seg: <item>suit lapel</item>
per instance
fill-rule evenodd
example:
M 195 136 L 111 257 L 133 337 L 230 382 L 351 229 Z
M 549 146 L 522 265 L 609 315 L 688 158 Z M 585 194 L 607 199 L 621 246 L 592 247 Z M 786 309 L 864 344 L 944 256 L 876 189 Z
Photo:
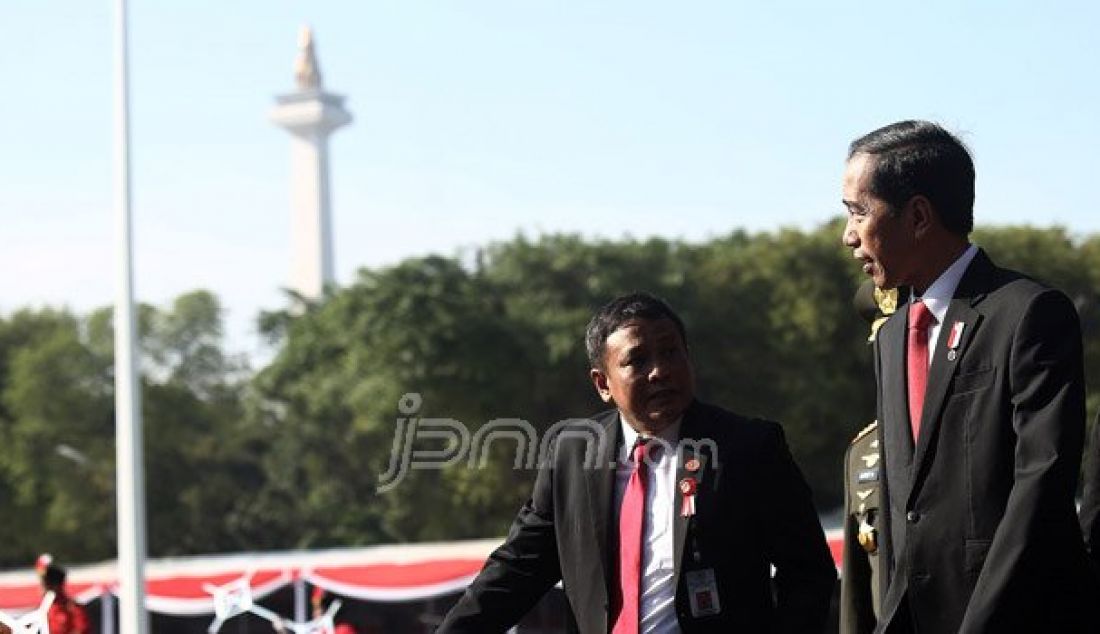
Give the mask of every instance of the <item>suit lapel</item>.
M 673 583 L 673 588 L 678 588 L 683 567 L 684 552 L 690 524 L 692 518 L 684 516 L 681 511 L 683 500 L 683 494 L 679 489 L 679 485 L 685 478 L 694 477 L 697 481 L 695 500 L 697 517 L 704 511 L 713 490 L 714 478 L 708 469 L 709 464 L 708 455 L 695 448 L 687 449 L 687 446 L 695 447 L 695 443 L 681 443 L 677 449 L 676 462 L 676 490 L 674 494 L 673 512 L 674 564 L 675 569 Z M 701 422 L 698 418 L 702 415 L 697 405 L 693 405 L 685 414 L 680 433 L 680 440 L 700 440 L 701 432 Z M 693 460 L 697 461 L 693 469 L 688 469 L 688 463 Z
M 896 464 L 902 468 L 890 475 L 896 486 L 905 485 L 896 478 L 901 477 L 908 481 L 908 470 L 913 454 L 913 445 L 908 420 L 907 384 L 905 360 L 907 319 L 904 305 L 897 314 L 888 320 L 881 328 L 876 339 L 879 350 L 882 388 L 882 434 L 886 454 L 897 456 Z
M 971 307 L 969 298 L 956 298 L 951 301 L 936 343 L 936 350 L 929 373 L 929 379 L 921 421 L 920 433 L 914 458 L 915 468 L 919 469 L 929 449 L 929 445 L 933 443 L 941 423 L 941 413 L 944 406 L 948 388 L 970 341 L 980 322 L 981 315 Z M 952 330 L 957 322 L 963 324 L 961 337 L 952 355 L 949 346 Z
M 596 543 L 604 573 L 604 588 L 608 588 L 616 562 L 612 561 L 611 532 L 618 513 L 612 508 L 618 452 L 622 441 L 618 412 L 612 412 L 607 419 L 599 421 L 605 432 L 606 441 L 599 444 L 596 468 L 586 470 L 589 509 L 592 517 Z M 673 528 L 675 573 L 673 586 L 678 589 L 691 518 L 682 516 L 680 509 L 683 499 L 677 485 L 689 475 L 698 481 L 696 500 L 696 518 L 708 513 L 716 477 L 708 454 L 692 449 L 681 449 L 686 443 L 680 443 L 675 457 L 677 490 L 674 494 L 674 511 Z M 685 412 L 679 439 L 701 440 L 704 435 L 700 418 L 703 414 L 695 403 Z M 688 462 L 694 458 L 699 463 L 694 471 L 688 469 Z
M 930 369 L 921 422 L 920 432 L 913 463 L 912 481 L 913 486 L 909 493 L 910 500 L 917 489 L 916 483 L 920 480 L 930 448 L 935 442 L 942 420 L 942 413 L 950 384 L 982 320 L 982 315 L 972 307 L 984 298 L 984 290 L 992 270 L 992 264 L 980 250 L 964 274 L 950 303 L 936 343 L 936 349 Z M 958 327 L 963 329 L 952 354 L 951 346 L 952 330 Z
M 604 430 L 603 436 L 597 447 L 597 455 L 593 468 L 585 468 L 590 516 L 593 521 L 597 550 L 604 574 L 603 588 L 607 588 L 611 578 L 612 565 L 609 544 L 609 528 L 612 521 L 618 515 L 612 507 L 618 448 L 621 443 L 621 432 L 618 411 L 613 411 L 600 423 Z

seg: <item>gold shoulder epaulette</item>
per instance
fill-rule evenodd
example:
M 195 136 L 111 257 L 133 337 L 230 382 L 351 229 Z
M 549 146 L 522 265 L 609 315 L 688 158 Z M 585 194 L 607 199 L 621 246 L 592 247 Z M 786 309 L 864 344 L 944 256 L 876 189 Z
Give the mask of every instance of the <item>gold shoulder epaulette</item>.
M 853 439 L 851 442 L 853 444 L 857 442 L 869 434 L 875 431 L 879 422 L 876 420 L 871 423 L 860 431 Z

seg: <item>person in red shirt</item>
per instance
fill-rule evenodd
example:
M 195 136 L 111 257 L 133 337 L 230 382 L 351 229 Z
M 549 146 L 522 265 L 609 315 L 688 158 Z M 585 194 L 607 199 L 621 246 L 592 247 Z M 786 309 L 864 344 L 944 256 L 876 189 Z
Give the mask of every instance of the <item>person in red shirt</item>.
M 54 591 L 55 598 L 48 611 L 47 616 L 50 634 L 90 634 L 90 627 L 87 615 L 83 607 L 70 597 L 66 591 L 65 584 L 67 575 L 65 569 L 54 563 L 50 555 L 43 555 L 38 558 L 36 566 L 44 592 Z

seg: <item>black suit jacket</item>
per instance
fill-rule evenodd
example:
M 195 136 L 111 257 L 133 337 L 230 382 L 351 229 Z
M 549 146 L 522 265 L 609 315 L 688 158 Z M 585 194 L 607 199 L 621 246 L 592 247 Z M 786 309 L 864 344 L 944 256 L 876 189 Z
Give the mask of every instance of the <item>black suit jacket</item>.
M 684 462 L 694 456 L 700 463 L 696 515 L 690 519 L 676 515 L 673 527 L 677 581 L 676 612 L 684 633 L 728 631 L 804 634 L 822 631 L 837 575 L 806 484 L 788 450 L 779 424 L 745 418 L 696 401 L 684 415 L 680 433 L 686 447 L 678 458 L 677 481 L 688 474 Z M 616 545 L 613 508 L 615 452 L 622 441 L 617 411 L 610 411 L 592 421 L 580 421 L 559 430 L 550 443 L 551 453 L 539 470 L 533 493 L 514 521 L 504 544 L 498 548 L 437 631 L 480 633 L 503 632 L 522 617 L 560 578 L 578 629 L 582 634 L 605 634 L 609 627 L 609 588 Z M 722 611 L 716 616 L 693 618 L 687 598 L 684 570 L 710 568 L 714 569 Z M 772 564 L 776 569 L 773 583 L 770 572 Z
M 908 420 L 906 365 L 906 310 L 900 309 L 882 328 L 875 342 L 879 418 L 882 428 L 893 564 L 878 631 L 957 632 L 1097 632 L 1092 610 L 1100 596 L 1086 560 L 1073 504 L 1083 440 L 1084 398 L 1080 328 L 1075 308 L 1065 295 L 1009 270 L 999 269 L 980 251 L 965 272 L 946 314 L 931 367 L 918 442 L 914 448 Z M 957 321 L 965 325 L 955 355 L 948 354 L 949 333 Z
M 1095 570 L 1100 572 L 1100 414 L 1094 423 L 1091 440 L 1087 446 L 1085 464 L 1083 472 L 1084 485 L 1083 492 L 1083 499 L 1080 511 L 1080 518 L 1086 546 Z

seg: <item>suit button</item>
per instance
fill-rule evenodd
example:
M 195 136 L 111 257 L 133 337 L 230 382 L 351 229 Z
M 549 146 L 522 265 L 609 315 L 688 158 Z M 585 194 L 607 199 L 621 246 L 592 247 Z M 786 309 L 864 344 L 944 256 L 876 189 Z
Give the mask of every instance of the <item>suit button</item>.
M 915 523 L 919 521 L 921 516 L 920 514 L 914 511 L 909 511 L 906 516 L 907 521 L 910 523 Z

